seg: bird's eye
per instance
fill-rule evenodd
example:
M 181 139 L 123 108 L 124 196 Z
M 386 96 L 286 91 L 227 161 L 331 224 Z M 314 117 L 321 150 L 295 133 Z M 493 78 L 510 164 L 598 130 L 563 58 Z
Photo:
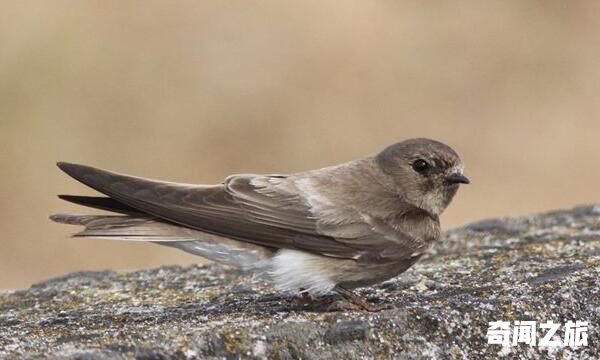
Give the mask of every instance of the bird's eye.
M 421 159 L 417 159 L 412 163 L 412 167 L 415 171 L 419 173 L 423 173 L 427 171 L 428 170 L 430 166 L 429 165 L 425 160 Z

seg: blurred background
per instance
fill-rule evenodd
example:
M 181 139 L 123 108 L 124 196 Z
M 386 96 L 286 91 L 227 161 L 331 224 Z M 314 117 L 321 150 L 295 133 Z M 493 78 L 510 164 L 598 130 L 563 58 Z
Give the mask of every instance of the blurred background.
M 462 156 L 473 185 L 463 187 L 441 220 L 445 228 L 492 216 L 515 215 L 600 201 L 600 2 L 586 1 L 329 1 L 37 1 L 2 2 L 0 17 L 0 288 L 19 288 L 68 271 L 110 269 L 127 270 L 169 264 L 187 264 L 203 261 L 173 249 L 145 244 L 68 238 L 77 228 L 52 223 L 46 218 L 53 212 L 90 212 L 57 200 L 56 193 L 94 194 L 62 173 L 53 165 L 59 160 L 84 163 L 141 176 L 192 183 L 218 183 L 228 174 L 248 172 L 285 173 L 330 165 L 377 152 L 390 143 L 415 136 L 436 138 L 452 145 Z

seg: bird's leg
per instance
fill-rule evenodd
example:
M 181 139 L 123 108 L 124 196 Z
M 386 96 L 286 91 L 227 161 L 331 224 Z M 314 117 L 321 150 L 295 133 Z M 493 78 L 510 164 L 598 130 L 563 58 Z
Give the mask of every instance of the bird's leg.
M 325 311 L 356 311 L 365 310 L 371 312 L 377 312 L 388 308 L 388 306 L 382 305 L 376 305 L 370 304 L 363 298 L 348 289 L 338 286 L 333 289 L 336 293 L 315 298 L 311 296 L 308 291 L 301 290 L 294 298 L 294 303 L 302 305 L 316 305 Z
M 294 296 L 294 302 L 301 305 L 305 305 L 314 303 L 314 300 L 308 291 L 302 289 L 299 293 Z
M 369 304 L 366 300 L 355 293 L 349 290 L 339 286 L 336 286 L 334 290 L 347 302 L 341 302 L 338 304 L 334 304 L 341 310 L 365 310 L 371 312 L 377 312 L 388 308 L 388 306 L 382 305 L 377 305 Z
M 301 289 L 293 298 L 293 303 L 300 305 L 315 307 L 321 311 L 329 311 L 352 310 L 358 310 L 355 305 L 349 303 L 345 301 L 340 300 L 339 294 L 331 294 L 314 297 L 307 290 Z

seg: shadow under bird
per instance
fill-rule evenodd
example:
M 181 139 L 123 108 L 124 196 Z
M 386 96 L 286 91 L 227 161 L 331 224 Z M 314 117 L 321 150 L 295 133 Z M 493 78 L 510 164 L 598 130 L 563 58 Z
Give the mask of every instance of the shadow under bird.
M 411 139 L 391 145 L 378 154 L 334 166 L 288 175 L 268 175 L 250 174 L 230 175 L 219 185 L 196 185 L 160 181 L 126 175 L 82 165 L 59 162 L 58 167 L 75 179 L 105 195 L 98 197 L 59 195 L 61 199 L 81 205 L 117 213 L 110 215 L 84 215 L 58 214 L 50 216 L 55 222 L 85 226 L 84 230 L 73 236 L 80 237 L 146 241 L 173 247 L 219 262 L 269 275 L 278 290 L 307 297 L 338 293 L 349 308 L 377 309 L 350 290 L 381 282 L 396 276 L 414 264 L 441 235 L 439 216 L 451 202 L 460 184 L 469 184 L 469 179 L 463 175 L 463 164 L 456 152 L 444 143 L 428 139 Z

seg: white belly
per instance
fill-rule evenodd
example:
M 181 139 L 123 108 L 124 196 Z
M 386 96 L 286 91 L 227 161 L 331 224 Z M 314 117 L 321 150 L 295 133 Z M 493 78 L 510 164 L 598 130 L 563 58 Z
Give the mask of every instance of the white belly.
M 273 257 L 271 261 L 271 269 L 270 274 L 277 289 L 281 291 L 295 294 L 307 290 L 310 294 L 319 295 L 327 294 L 333 290 L 336 284 L 332 278 L 332 274 L 331 270 L 324 267 L 326 263 L 322 257 L 295 250 L 285 249 L 280 249 Z

